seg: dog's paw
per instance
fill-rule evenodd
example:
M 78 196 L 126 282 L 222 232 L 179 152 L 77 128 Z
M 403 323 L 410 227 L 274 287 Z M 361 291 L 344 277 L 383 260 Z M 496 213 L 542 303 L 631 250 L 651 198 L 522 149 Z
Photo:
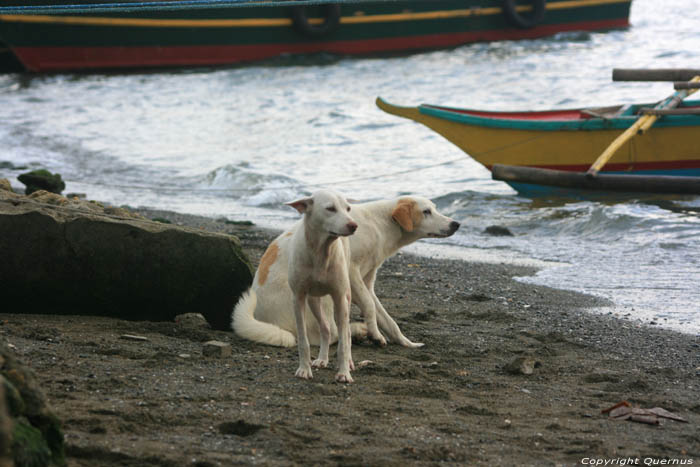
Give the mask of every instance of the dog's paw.
M 365 323 L 361 322 L 353 322 L 350 326 L 351 329 L 352 343 L 359 344 L 363 342 L 367 339 L 368 333 L 367 327 Z
M 350 372 L 342 373 L 340 372 L 335 375 L 335 381 L 339 383 L 350 384 L 354 382 L 353 378 L 351 377 Z
M 385 338 L 380 334 L 376 335 L 378 336 L 374 336 L 370 335 L 369 338 L 372 342 L 374 344 L 382 348 L 387 346 L 387 342 Z
M 314 360 L 311 364 L 312 368 L 318 369 L 319 368 L 327 368 L 329 363 L 329 359 L 319 359 L 321 358 Z
M 300 366 L 297 370 L 294 376 L 301 379 L 305 379 L 309 380 L 313 378 L 313 374 L 311 368 L 309 367 Z
M 354 345 L 360 345 L 366 342 L 368 337 L 367 334 L 352 334 L 351 339 L 351 343 Z

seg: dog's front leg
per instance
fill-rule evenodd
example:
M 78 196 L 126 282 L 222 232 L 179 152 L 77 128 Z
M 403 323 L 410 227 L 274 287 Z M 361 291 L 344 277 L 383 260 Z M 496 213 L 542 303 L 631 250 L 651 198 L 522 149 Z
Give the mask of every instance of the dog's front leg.
M 313 368 L 325 368 L 328 366 L 329 358 L 330 328 L 325 316 L 321 308 L 320 299 L 319 297 L 313 297 L 309 296 L 308 301 L 309 307 L 311 310 L 318 323 L 320 334 L 319 356 L 311 364 Z
M 333 294 L 334 310 L 334 315 L 338 331 L 338 371 L 335 377 L 335 381 L 343 383 L 352 383 L 353 381 L 350 372 L 354 365 L 352 361 L 351 348 L 351 339 L 349 325 L 349 297 L 345 294 L 338 294 Z
M 351 268 L 350 278 L 352 297 L 355 304 L 360 308 L 363 319 L 367 327 L 367 332 L 369 339 L 382 347 L 387 345 L 386 340 L 379 330 L 377 324 L 377 314 L 375 308 L 375 303 L 370 292 L 367 288 L 361 274 L 357 268 Z
M 310 347 L 307 334 L 305 318 L 306 293 L 301 293 L 295 294 L 294 309 L 297 332 L 298 349 L 299 359 L 299 366 L 295 374 L 296 377 L 304 379 L 312 379 L 313 377 L 310 360 Z

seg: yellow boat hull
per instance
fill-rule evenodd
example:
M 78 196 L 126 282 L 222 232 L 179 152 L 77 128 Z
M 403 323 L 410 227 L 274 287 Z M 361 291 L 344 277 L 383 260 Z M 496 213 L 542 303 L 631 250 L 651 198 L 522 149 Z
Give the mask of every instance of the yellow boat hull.
M 571 119 L 575 113 L 582 114 L 581 110 L 541 112 L 483 112 L 433 106 L 399 107 L 378 98 L 376 104 L 385 112 L 413 120 L 432 129 L 489 169 L 496 164 L 532 167 L 571 171 L 586 171 L 611 142 L 637 119 L 633 116 L 607 119 L 601 118 Z M 622 146 L 603 169 L 607 172 L 651 173 L 681 175 L 700 175 L 700 118 L 696 116 L 685 116 L 665 124 L 661 122 L 645 133 L 638 135 Z

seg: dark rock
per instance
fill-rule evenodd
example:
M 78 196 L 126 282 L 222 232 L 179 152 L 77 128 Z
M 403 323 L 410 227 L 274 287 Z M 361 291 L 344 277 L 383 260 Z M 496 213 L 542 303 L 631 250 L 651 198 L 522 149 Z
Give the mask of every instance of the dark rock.
M 3 466 L 3 456 L 7 451 L 7 435 L 2 425 L 11 424 L 10 445 L 11 456 L 16 467 L 25 466 L 30 467 L 65 466 L 64 439 L 60 422 L 50 409 L 37 380 L 32 371 L 14 358 L 4 345 L 0 350 L 0 393 L 4 394 L 0 402 L 0 411 L 4 409 L 8 416 L 0 416 L 0 466 Z
M 465 300 L 477 302 L 484 302 L 492 300 L 492 297 L 489 296 L 482 293 L 474 293 L 464 297 L 466 299 Z
M 6 302 L 23 304 L 17 310 L 27 313 L 82 314 L 110 316 L 134 320 L 173 321 L 176 315 L 192 312 L 201 312 L 214 329 L 229 330 L 231 310 L 241 294 L 252 282 L 253 268 L 244 254 L 236 237 L 141 220 L 107 215 L 100 205 L 83 201 L 61 205 L 41 204 L 22 196 L 2 199 L 4 191 L 0 191 L 0 281 L 3 285 L 3 298 Z
M 204 343 L 203 345 L 202 352 L 204 356 L 218 358 L 224 358 L 232 356 L 232 350 L 231 345 L 220 341 L 213 340 Z
M 220 433 L 225 434 L 231 434 L 243 437 L 249 436 L 254 434 L 258 431 L 265 427 L 263 425 L 248 423 L 243 420 L 239 420 L 236 422 L 229 422 L 221 423 L 218 427 Z
M 45 190 L 53 193 L 60 194 L 65 189 L 65 185 L 59 173 L 53 174 L 46 170 L 41 169 L 25 173 L 18 176 L 19 181 L 26 185 L 25 194 L 29 195 L 34 192 L 40 190 Z
M 504 367 L 504 369 L 507 373 L 515 375 L 530 375 L 534 373 L 534 369 L 542 365 L 532 357 L 517 357 Z
M 18 166 L 8 161 L 0 161 L 0 169 L 19 170 L 23 170 L 27 169 L 27 166 Z
M 229 219 L 224 218 L 220 218 L 216 220 L 227 225 L 242 226 L 246 227 L 247 226 L 252 226 L 256 225 L 253 222 L 249 221 L 227 220 Z
M 175 322 L 179 325 L 183 327 L 193 328 L 200 329 L 210 329 L 210 326 L 204 317 L 201 313 L 186 313 L 175 317 Z
M 486 234 L 494 236 L 514 236 L 512 232 L 507 228 L 502 226 L 494 225 L 490 226 L 488 226 L 484 231 Z

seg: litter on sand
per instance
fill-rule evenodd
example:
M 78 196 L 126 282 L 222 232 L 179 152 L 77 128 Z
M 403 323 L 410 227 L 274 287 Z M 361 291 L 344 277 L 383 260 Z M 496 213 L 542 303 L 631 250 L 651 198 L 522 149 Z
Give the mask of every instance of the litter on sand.
M 633 407 L 628 401 L 623 401 L 615 405 L 602 411 L 603 414 L 607 413 L 611 419 L 618 420 L 629 420 L 635 422 L 654 425 L 658 425 L 663 418 L 685 423 L 689 422 L 678 415 L 659 407 L 648 409 Z

